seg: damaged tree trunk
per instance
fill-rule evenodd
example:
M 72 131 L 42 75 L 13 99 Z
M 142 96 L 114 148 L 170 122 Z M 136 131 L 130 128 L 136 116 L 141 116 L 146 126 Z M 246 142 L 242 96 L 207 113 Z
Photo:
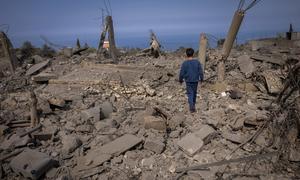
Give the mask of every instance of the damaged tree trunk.
M 244 17 L 244 11 L 239 10 L 235 12 L 231 25 L 229 30 L 224 44 L 222 50 L 220 60 L 218 66 L 218 81 L 222 82 L 223 80 L 224 82 L 225 74 L 225 61 L 228 57 L 232 48 L 234 42 L 236 38 L 236 36 L 238 32 Z
M 37 111 L 37 99 L 35 93 L 32 91 L 34 90 L 30 91 L 31 104 L 30 102 L 31 108 L 30 106 L 31 110 L 30 114 L 31 116 L 31 127 L 35 127 L 38 123 L 39 125 L 39 119 Z
M 117 54 L 118 54 L 117 51 L 115 43 L 114 32 L 113 23 L 112 16 L 107 16 L 106 19 L 107 24 L 108 28 L 108 31 L 109 35 L 108 33 L 109 45 L 109 49 L 110 55 L 115 63 L 118 61 Z
M 103 47 L 106 35 L 108 33 L 109 48 L 109 52 L 110 56 L 113 60 L 116 63 L 118 60 L 118 54 L 115 42 L 114 34 L 114 30 L 112 16 L 106 16 L 104 26 L 102 32 L 100 36 L 100 40 L 98 45 L 97 56 L 98 57 L 100 57 L 102 55 L 104 51 L 104 47 Z
M 205 72 L 206 59 L 206 55 L 207 43 L 208 43 L 206 35 L 203 33 L 202 32 L 200 36 L 199 49 L 199 53 L 198 57 L 201 64 L 202 65 L 203 73 Z

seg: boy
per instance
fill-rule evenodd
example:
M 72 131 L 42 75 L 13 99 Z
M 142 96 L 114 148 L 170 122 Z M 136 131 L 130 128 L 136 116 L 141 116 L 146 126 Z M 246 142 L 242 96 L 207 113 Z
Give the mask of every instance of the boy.
M 184 79 L 185 80 L 189 106 L 190 112 L 193 113 L 195 112 L 195 105 L 196 101 L 197 93 L 198 82 L 201 81 L 202 83 L 203 79 L 203 72 L 202 67 L 200 63 L 197 59 L 193 59 L 194 51 L 192 48 L 188 48 L 186 51 L 187 60 L 186 60 L 182 63 L 179 78 L 179 82 L 182 83 Z

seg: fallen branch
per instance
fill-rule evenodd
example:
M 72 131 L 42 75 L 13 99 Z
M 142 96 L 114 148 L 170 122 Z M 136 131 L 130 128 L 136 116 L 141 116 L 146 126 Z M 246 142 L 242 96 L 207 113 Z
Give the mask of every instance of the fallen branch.
M 28 131 L 21 134 L 20 137 L 23 137 L 29 134 L 31 134 L 31 133 L 36 131 L 40 129 L 41 127 L 42 129 L 42 125 L 40 123 L 39 125 L 35 127 Z

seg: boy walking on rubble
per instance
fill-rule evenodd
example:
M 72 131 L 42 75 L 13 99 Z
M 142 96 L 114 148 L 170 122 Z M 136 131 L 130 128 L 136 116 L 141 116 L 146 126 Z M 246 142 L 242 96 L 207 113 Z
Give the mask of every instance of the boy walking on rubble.
M 179 82 L 182 83 L 184 79 L 186 83 L 186 93 L 188 97 L 189 109 L 192 114 L 196 111 L 195 106 L 197 94 L 198 82 L 202 82 L 203 80 L 203 72 L 202 67 L 199 61 L 198 60 L 193 58 L 194 52 L 195 51 L 191 48 L 187 48 L 186 53 L 187 59 L 183 62 L 181 66 L 179 78 Z

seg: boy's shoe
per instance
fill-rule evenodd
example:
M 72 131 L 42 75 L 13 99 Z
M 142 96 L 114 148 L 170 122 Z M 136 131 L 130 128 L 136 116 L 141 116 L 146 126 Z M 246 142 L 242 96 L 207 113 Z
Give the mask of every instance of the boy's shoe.
M 197 111 L 194 109 L 190 109 L 190 113 L 195 113 Z

